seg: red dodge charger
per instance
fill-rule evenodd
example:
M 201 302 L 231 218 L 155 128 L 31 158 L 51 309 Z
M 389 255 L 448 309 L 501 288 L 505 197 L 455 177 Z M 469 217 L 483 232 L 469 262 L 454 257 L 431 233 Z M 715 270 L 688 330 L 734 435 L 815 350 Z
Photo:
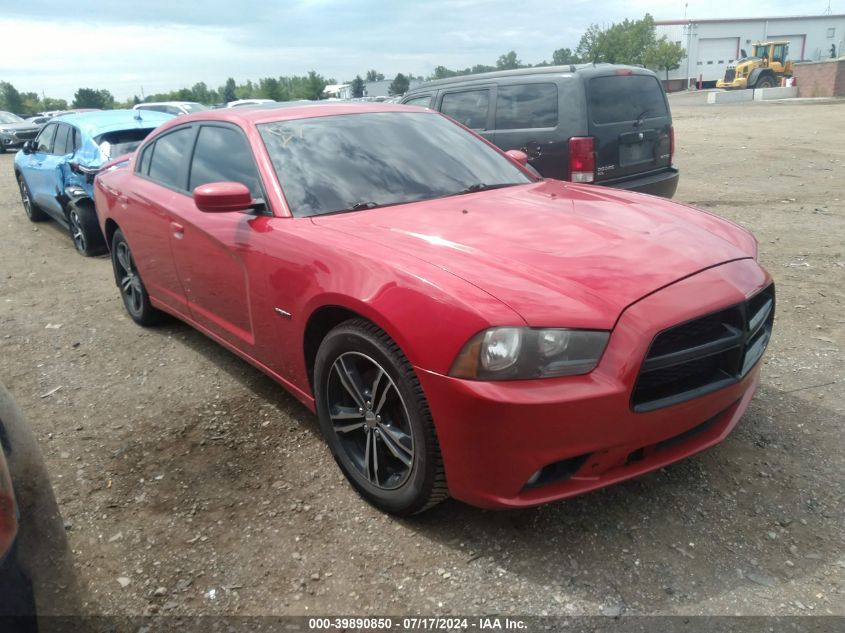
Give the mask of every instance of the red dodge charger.
M 519 151 L 505 153 L 439 113 L 407 106 L 333 103 L 208 111 L 175 119 L 158 128 L 130 158 L 114 162 L 96 178 L 95 195 L 100 224 L 110 246 L 115 278 L 129 315 L 140 325 L 151 325 L 166 313 L 184 320 L 269 375 L 316 412 L 332 454 L 349 481 L 367 501 L 390 513 L 407 514 L 423 511 L 449 495 L 482 507 L 527 507 L 575 495 L 650 471 L 717 444 L 735 427 L 757 387 L 760 361 L 771 335 L 775 298 L 771 278 L 757 262 L 757 243 L 749 231 L 708 213 L 655 197 L 538 178 Z

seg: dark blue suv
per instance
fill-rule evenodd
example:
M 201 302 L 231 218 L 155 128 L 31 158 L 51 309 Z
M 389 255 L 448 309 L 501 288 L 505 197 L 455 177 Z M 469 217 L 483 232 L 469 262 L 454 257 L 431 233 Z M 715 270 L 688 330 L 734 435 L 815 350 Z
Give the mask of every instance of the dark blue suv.
M 159 125 L 170 119 L 173 115 L 158 112 L 134 110 L 110 110 L 64 115 L 54 118 L 45 126 L 34 140 L 26 142 L 15 158 L 14 168 L 24 208 L 31 221 L 36 222 L 52 218 L 68 229 L 78 252 L 88 256 L 105 252 L 106 244 L 99 227 L 93 202 L 93 179 L 103 164 L 114 158 L 130 153 Z

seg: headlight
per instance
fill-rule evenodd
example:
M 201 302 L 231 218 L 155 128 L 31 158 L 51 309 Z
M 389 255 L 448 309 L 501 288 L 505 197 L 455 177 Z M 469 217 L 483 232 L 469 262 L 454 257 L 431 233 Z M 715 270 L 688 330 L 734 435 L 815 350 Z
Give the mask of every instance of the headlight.
M 564 376 L 588 373 L 595 368 L 607 344 L 609 332 L 599 331 L 564 329 L 538 329 L 514 327 L 499 327 L 486 330 L 473 337 L 463 348 L 453 363 L 450 373 L 453 377 L 481 380 L 514 380 Z

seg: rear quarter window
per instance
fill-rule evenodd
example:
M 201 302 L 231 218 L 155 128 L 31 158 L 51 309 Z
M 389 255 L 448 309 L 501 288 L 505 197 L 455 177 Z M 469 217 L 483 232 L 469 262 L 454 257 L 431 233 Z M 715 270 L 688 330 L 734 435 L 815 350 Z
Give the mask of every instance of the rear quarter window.
M 443 97 L 440 108 L 441 112 L 451 117 L 466 127 L 475 130 L 487 130 L 490 95 L 489 89 L 480 89 L 446 93 Z
M 533 83 L 515 85 L 499 86 L 497 95 L 496 116 L 496 129 L 512 129 L 549 128 L 556 127 L 558 122 L 558 91 L 556 84 Z
M 598 124 L 634 121 L 642 117 L 648 118 L 668 116 L 664 93 L 656 77 L 645 75 L 612 75 L 592 78 L 588 85 L 590 115 L 593 122 Z

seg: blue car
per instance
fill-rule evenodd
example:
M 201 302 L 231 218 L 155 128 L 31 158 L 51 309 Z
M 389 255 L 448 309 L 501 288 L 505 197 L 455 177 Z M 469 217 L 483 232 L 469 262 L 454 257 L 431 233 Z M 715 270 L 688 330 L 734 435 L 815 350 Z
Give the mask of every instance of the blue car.
M 135 110 L 110 110 L 64 115 L 54 118 L 43 128 L 35 139 L 26 142 L 15 158 L 14 168 L 25 212 L 32 222 L 38 222 L 52 218 L 68 229 L 77 250 L 87 257 L 106 252 L 106 244 L 99 227 L 93 202 L 93 178 L 103 165 L 110 160 L 133 152 L 151 131 L 174 116 L 159 112 Z

